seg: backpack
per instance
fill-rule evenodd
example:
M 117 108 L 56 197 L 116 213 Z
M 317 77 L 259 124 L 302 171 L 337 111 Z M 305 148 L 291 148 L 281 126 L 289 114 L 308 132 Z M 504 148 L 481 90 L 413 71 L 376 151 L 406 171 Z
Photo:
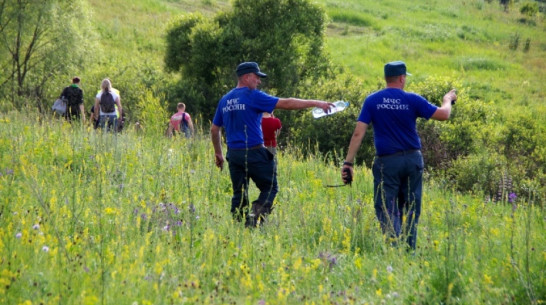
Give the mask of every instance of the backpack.
M 79 88 L 75 88 L 71 86 L 67 87 L 66 87 L 62 94 L 62 99 L 66 102 L 67 106 L 71 106 L 78 105 L 79 103 L 78 93 Z
M 185 134 L 185 135 L 188 139 L 191 135 L 191 131 L 188 125 L 188 121 L 186 119 L 186 113 L 184 112 L 182 116 L 182 120 L 180 122 L 180 132 Z
M 113 96 L 110 92 L 104 92 L 101 94 L 100 107 L 103 113 L 110 113 L 115 112 L 115 102 Z

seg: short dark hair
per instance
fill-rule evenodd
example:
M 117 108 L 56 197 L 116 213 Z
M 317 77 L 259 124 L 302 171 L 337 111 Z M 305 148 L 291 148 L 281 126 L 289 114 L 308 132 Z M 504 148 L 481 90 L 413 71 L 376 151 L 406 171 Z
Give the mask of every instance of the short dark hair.
M 76 78 L 75 76 L 72 80 L 73 84 L 74 82 L 75 84 L 80 82 L 80 78 L 76 76 Z
M 177 105 L 177 109 L 185 108 L 186 107 L 184 103 L 178 103 Z

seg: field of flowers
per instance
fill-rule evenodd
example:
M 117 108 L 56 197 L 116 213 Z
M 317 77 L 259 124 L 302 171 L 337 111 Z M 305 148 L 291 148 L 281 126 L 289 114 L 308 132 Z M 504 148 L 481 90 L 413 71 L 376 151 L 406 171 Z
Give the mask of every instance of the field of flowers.
M 121 135 L 103 134 L 81 125 L 41 118 L 27 114 L 0 114 L 0 304 L 544 304 L 546 300 L 546 218 L 544 203 L 512 195 L 509 203 L 484 202 L 482 196 L 452 193 L 431 181 L 426 182 L 423 210 L 419 227 L 418 248 L 414 254 L 385 244 L 374 215 L 371 172 L 358 167 L 352 187 L 327 188 L 323 185 L 340 183 L 339 166 L 318 155 L 303 155 L 296 149 L 287 148 L 278 155 L 280 191 L 273 214 L 261 228 L 249 229 L 232 220 L 229 210 L 231 187 L 228 171 L 215 169 L 212 148 L 206 132 L 189 141 L 140 134 L 130 126 Z M 253 185 L 251 196 L 258 194 Z

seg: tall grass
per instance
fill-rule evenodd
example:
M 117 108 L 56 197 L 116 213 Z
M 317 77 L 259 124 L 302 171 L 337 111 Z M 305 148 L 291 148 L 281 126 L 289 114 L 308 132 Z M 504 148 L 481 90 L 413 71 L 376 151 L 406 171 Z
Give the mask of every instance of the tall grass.
M 353 187 L 327 188 L 323 186 L 340 182 L 339 166 L 328 161 L 327 155 L 302 155 L 297 149 L 287 148 L 278 155 L 280 190 L 274 212 L 262 227 L 251 230 L 234 221 L 229 212 L 231 185 L 228 172 L 215 169 L 209 137 L 203 133 L 193 140 L 140 134 L 130 126 L 121 135 L 103 134 L 84 126 L 46 118 L 36 119 L 36 115 L 11 113 L 0 115 L 0 304 L 179 304 L 183 303 L 202 304 L 328 304 L 332 303 L 445 304 L 539 304 L 546 301 L 546 237 L 544 233 L 544 206 L 530 198 L 519 198 L 511 204 L 491 204 L 480 197 L 464 196 L 439 187 L 431 179 L 425 187 L 424 208 L 419 227 L 418 247 L 415 253 L 407 253 L 405 249 L 386 246 L 374 215 L 371 172 L 357 167 Z M 257 189 L 251 188 L 251 196 L 257 196 Z

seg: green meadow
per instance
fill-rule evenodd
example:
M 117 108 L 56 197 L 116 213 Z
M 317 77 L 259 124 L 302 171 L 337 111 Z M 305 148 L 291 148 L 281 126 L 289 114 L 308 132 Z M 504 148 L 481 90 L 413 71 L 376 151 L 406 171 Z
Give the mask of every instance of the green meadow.
M 249 229 L 232 219 L 230 212 L 231 186 L 228 169 L 217 170 L 208 131 L 211 119 L 189 110 L 198 129 L 194 139 L 165 138 L 162 130 L 175 101 L 143 89 L 141 82 L 160 82 L 181 77 L 163 72 L 164 34 L 171 21 L 186 13 L 199 12 L 209 16 L 230 8 L 229 0 L 155 0 L 110 1 L 80 0 L 96 36 L 95 54 L 99 60 L 85 72 L 73 71 L 82 77 L 84 90 L 94 92 L 106 74 L 123 93 L 134 90 L 123 103 L 133 112 L 121 134 L 103 133 L 78 122 L 72 124 L 29 108 L 0 112 L 0 304 L 432 304 L 546 304 L 546 216 L 544 202 L 544 168 L 538 166 L 536 178 L 513 182 L 528 191 L 509 198 L 509 187 L 501 188 L 498 201 L 477 190 L 462 192 L 437 173 L 427 172 L 415 253 L 389 244 L 382 236 L 373 206 L 373 176 L 367 166 L 356 166 L 353 185 L 330 188 L 325 185 L 341 184 L 338 152 L 312 152 L 296 146 L 282 147 L 277 157 L 280 188 L 272 215 L 259 228 Z M 529 16 L 521 13 L 522 1 L 512 1 L 508 11 L 497 1 L 316 0 L 330 18 L 325 30 L 325 46 L 336 66 L 356 78 L 364 94 L 381 88 L 383 63 L 393 60 L 405 60 L 412 75 L 409 86 L 425 91 L 423 82 L 449 77 L 461 85 L 460 107 L 471 113 L 469 103 L 476 103 L 478 110 L 496 118 L 483 125 L 477 120 L 469 123 L 478 137 L 495 137 L 505 131 L 503 118 L 511 118 L 509 130 L 514 131 L 514 152 L 533 148 L 533 158 L 544 164 L 546 55 L 544 11 Z M 525 132 L 515 133 L 520 118 L 529 119 L 520 128 Z M 92 95 L 84 97 L 86 109 L 91 108 Z M 253 199 L 259 192 L 252 184 L 250 195 Z M 469 174 L 483 170 L 469 166 Z M 135 126 L 137 119 L 143 123 L 142 128 Z M 362 101 L 350 101 L 359 107 Z M 540 126 L 526 131 L 526 126 Z
M 24 114 L 0 117 L 1 182 L 2 196 L 0 236 L 0 303 L 5 304 L 482 304 L 540 304 L 545 301 L 546 244 L 544 210 L 533 198 L 518 198 L 512 203 L 493 203 L 442 188 L 431 181 L 425 185 L 424 209 L 419 226 L 418 249 L 413 253 L 386 245 L 374 215 L 371 171 L 357 167 L 353 186 L 327 189 L 324 185 L 339 183 L 339 167 L 320 155 L 303 155 L 294 147 L 282 151 L 278 157 L 280 191 L 274 212 L 264 225 L 256 229 L 246 229 L 243 224 L 234 222 L 229 212 L 231 186 L 228 174 L 215 168 L 212 148 L 206 135 L 189 140 L 145 136 L 131 129 L 117 135 L 103 134 L 85 126 L 73 126 L 58 119 L 48 123 L 29 119 Z M 256 197 L 256 188 L 251 188 L 251 195 Z

